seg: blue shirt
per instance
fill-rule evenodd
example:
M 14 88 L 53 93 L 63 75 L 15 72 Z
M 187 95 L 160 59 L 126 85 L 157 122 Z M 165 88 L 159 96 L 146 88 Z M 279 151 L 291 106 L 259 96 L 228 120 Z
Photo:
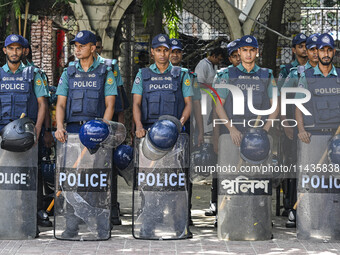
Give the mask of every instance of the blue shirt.
M 117 95 L 117 83 L 111 68 L 106 69 L 108 70 L 105 84 L 104 95 L 107 96 Z M 63 72 L 59 81 L 56 93 L 56 95 L 68 96 L 68 88 L 69 90 L 68 79 L 67 68 L 65 68 Z M 93 63 L 90 67 L 87 72 L 89 72 L 94 70 L 102 63 L 94 58 L 94 62 Z M 80 61 L 76 61 L 76 67 L 80 72 L 84 72 L 83 68 L 81 66 Z
M 49 95 L 46 90 L 44 85 L 43 80 L 41 76 L 38 72 L 38 68 L 35 69 L 34 84 L 34 92 L 36 97 L 38 98 L 43 96 L 45 97 L 49 97 Z M 3 70 L 7 73 L 11 73 L 12 75 L 12 72 L 9 67 L 7 63 L 3 66 L 2 65 Z M 16 74 L 23 71 L 23 70 L 26 66 L 21 62 L 20 66 L 19 67 L 15 72 L 15 74 Z
M 182 69 L 181 75 L 182 85 L 181 83 L 182 89 L 183 97 L 186 97 L 193 96 L 193 94 L 191 86 L 191 80 L 189 74 Z M 136 76 L 131 93 L 133 94 L 137 94 L 142 95 L 143 93 L 143 85 L 142 72 L 140 68 Z M 153 64 L 148 67 L 152 70 L 151 71 L 157 74 L 161 74 L 161 73 L 156 65 L 157 64 Z M 165 73 L 170 72 L 173 66 L 169 61 L 169 65 L 167 68 L 164 72 Z
M 332 68 L 331 70 L 326 77 L 323 74 L 319 68 L 319 65 L 318 65 L 312 69 L 314 69 L 314 75 L 318 76 L 321 78 L 326 78 L 337 77 L 338 75 L 336 71 L 335 67 L 332 63 Z M 298 87 L 308 89 L 307 77 L 306 79 L 305 74 L 304 72 L 301 76 L 300 81 L 299 79 Z M 296 93 L 295 98 L 304 98 L 305 96 L 305 94 L 301 93 Z
M 218 72 L 218 73 L 215 77 L 213 84 L 213 87 L 216 87 L 216 84 L 228 84 L 229 82 L 229 76 L 228 69 L 232 67 L 233 66 L 225 68 Z M 269 69 L 270 77 L 270 82 L 267 89 L 267 92 L 270 99 L 272 98 L 273 87 L 277 87 L 274 79 L 273 74 L 271 69 Z M 222 99 L 226 99 L 228 95 L 229 91 L 228 89 L 224 88 L 217 88 L 216 90 L 219 95 Z M 247 71 L 243 66 L 241 62 L 236 68 L 245 73 L 248 73 Z M 260 68 L 259 66 L 255 64 L 254 68 L 249 72 L 250 73 L 256 73 Z M 279 91 L 278 94 L 279 96 Z

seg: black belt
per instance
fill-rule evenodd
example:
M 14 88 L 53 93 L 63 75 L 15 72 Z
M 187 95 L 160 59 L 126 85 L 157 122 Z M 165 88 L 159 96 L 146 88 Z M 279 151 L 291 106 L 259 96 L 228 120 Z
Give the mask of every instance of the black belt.
M 67 125 L 77 125 L 81 126 L 87 122 L 88 121 L 78 121 L 76 122 L 68 122 Z

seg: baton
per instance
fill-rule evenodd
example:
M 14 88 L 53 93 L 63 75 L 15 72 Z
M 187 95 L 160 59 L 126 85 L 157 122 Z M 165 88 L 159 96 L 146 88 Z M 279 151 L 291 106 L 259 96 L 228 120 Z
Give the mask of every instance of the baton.
M 318 163 L 318 164 L 322 164 L 324 161 L 327 155 L 328 151 L 328 149 L 326 148 L 323 154 Z M 300 202 L 302 197 L 303 197 L 304 193 L 300 193 L 302 194 L 299 194 L 299 196 L 296 202 L 293 207 L 293 208 L 295 211 L 297 207 Z M 340 134 L 340 125 L 339 125 L 334 135 L 334 136 Z
M 81 153 L 78 157 L 74 164 L 73 164 L 72 168 L 77 168 L 81 160 L 84 156 L 87 151 L 87 149 L 85 146 Z M 55 199 L 53 199 L 50 204 L 46 210 L 47 213 L 49 213 L 52 209 L 54 205 Z M 60 190 L 56 193 L 56 197 L 59 197 L 62 192 L 62 190 Z

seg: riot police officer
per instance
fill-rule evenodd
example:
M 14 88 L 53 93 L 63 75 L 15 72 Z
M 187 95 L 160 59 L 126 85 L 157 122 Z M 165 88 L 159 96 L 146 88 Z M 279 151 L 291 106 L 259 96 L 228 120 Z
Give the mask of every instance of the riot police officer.
M 260 196 L 241 196 L 238 192 L 225 193 L 225 188 L 222 182 L 231 178 L 235 181 L 235 177 L 246 157 L 242 156 L 238 147 L 248 140 L 242 140 L 244 135 L 248 134 L 248 129 L 254 126 L 257 126 L 256 119 L 261 122 L 260 127 L 253 130 L 266 135 L 260 135 L 267 138 L 267 133 L 272 126 L 270 119 L 275 119 L 278 113 L 278 107 L 268 116 L 256 115 L 249 109 L 247 101 L 250 91 L 252 91 L 253 104 L 255 109 L 262 110 L 268 110 L 272 105 L 277 94 L 274 93 L 277 91 L 273 75 L 272 70 L 266 68 L 262 68 L 255 64 L 256 57 L 258 53 L 258 43 L 255 37 L 249 35 L 245 35 L 240 39 L 238 52 L 242 62 L 236 67 L 231 66 L 218 72 L 212 85 L 217 88 L 217 92 L 221 98 L 222 104 L 217 103 L 216 109 L 219 119 L 214 125 L 220 125 L 221 135 L 219 139 L 219 150 L 218 161 L 220 166 L 230 165 L 237 168 L 235 174 L 219 173 L 218 178 L 219 195 L 218 222 L 218 234 L 219 238 L 227 238 L 230 240 L 262 240 L 269 239 L 271 235 L 271 223 L 270 219 L 271 201 L 271 192 Z M 244 105 L 244 114 L 237 113 L 240 107 L 235 108 L 235 102 L 239 102 L 245 100 Z M 257 231 L 251 225 L 255 220 L 251 217 L 256 217 L 256 222 L 260 225 Z M 245 160 L 249 164 L 260 164 L 256 162 Z M 241 91 L 244 99 L 240 98 Z M 264 148 L 255 148 L 259 151 Z M 265 142 L 267 148 L 269 142 Z M 236 97 L 236 92 L 240 94 Z M 266 157 L 270 157 L 267 152 Z M 239 190 L 238 186 L 235 190 Z M 257 204 L 261 204 L 260 208 Z M 243 217 L 247 214 L 247 218 Z M 231 87 L 226 88 L 227 85 Z M 253 206 L 253 208 L 247 208 Z
M 115 108 L 114 113 L 113 120 L 124 124 L 125 120 L 124 119 L 124 111 L 129 107 L 129 103 L 127 97 L 124 86 L 117 60 L 115 59 L 108 59 L 104 58 L 100 55 L 103 49 L 102 43 L 102 39 L 98 34 L 96 37 L 97 42 L 96 43 L 96 50 L 94 53 L 94 57 L 100 62 L 106 65 L 110 68 L 112 68 L 114 76 L 116 80 L 117 88 L 117 96 L 115 102 Z M 119 202 L 117 202 L 117 171 L 113 171 L 112 186 L 112 208 L 111 221 L 112 225 L 121 225 L 120 214 Z
M 7 63 L 0 68 L 1 78 L 1 88 L 0 93 L 2 113 L 2 118 L 0 122 L 0 129 L 1 129 L 10 122 L 20 117 L 21 113 L 25 113 L 27 117 L 34 120 L 38 138 L 40 135 L 47 106 L 46 99 L 49 95 L 45 88 L 39 69 L 34 67 L 26 67 L 22 62 L 26 45 L 23 37 L 13 34 L 6 38 L 3 50 L 6 55 Z M 42 226 L 50 226 L 52 225 L 45 212 L 46 217 L 43 217 L 41 209 L 42 209 L 42 196 L 39 196 L 39 188 L 38 191 L 38 224 Z M 38 186 L 42 189 L 42 183 Z M 41 175 L 40 170 L 38 175 Z
M 304 71 L 315 67 L 318 63 L 318 59 L 316 43 L 318 38 L 320 34 L 313 34 L 306 39 L 306 45 L 308 60 L 306 64 L 302 66 L 292 67 L 282 87 L 298 87 L 298 81 Z M 284 131 L 283 146 L 284 159 L 285 165 L 291 166 L 296 164 L 297 156 L 297 130 L 291 126 L 282 127 Z M 284 183 L 284 206 L 285 210 L 289 210 L 288 215 L 288 220 L 285 227 L 292 228 L 296 226 L 295 221 L 295 211 L 293 207 L 296 201 L 296 178 L 287 178 Z M 295 109 L 293 105 L 287 105 L 287 116 L 281 116 L 281 119 L 295 119 Z M 287 98 L 291 98 L 294 96 L 289 94 L 288 93 Z
M 292 67 L 295 67 L 299 65 L 303 65 L 306 64 L 307 60 L 306 45 L 307 36 L 303 33 L 299 33 L 293 38 L 292 43 L 292 50 L 294 57 L 295 55 L 295 60 L 288 64 L 280 66 L 280 72 L 278 80 L 278 87 L 281 88 Z
M 238 66 L 240 64 L 241 60 L 238 52 L 239 44 L 240 39 L 236 39 L 228 44 L 227 47 L 228 58 L 232 66 Z
M 193 111 L 197 127 L 197 133 L 195 128 L 195 134 L 198 134 L 197 137 L 191 131 L 191 136 L 195 142 L 198 147 L 204 142 L 203 120 L 201 112 L 201 102 L 200 104 L 201 96 L 200 89 L 198 85 L 196 75 L 195 73 L 184 68 L 185 71 L 189 71 L 189 73 L 191 80 L 191 84 L 193 84 L 193 98 L 192 96 L 193 104 Z M 171 46 L 170 61 L 173 66 L 181 66 L 183 55 L 183 46 L 180 40 L 176 39 L 170 39 Z M 188 179 L 189 203 L 189 225 L 193 225 L 191 214 L 191 208 L 192 184 Z
M 152 43 L 151 53 L 155 61 L 149 68 L 140 69 L 135 79 L 132 90 L 133 98 L 133 116 L 136 127 L 136 138 L 143 138 L 146 134 L 146 130 L 150 128 L 158 119 L 161 115 L 171 115 L 180 120 L 180 125 L 184 126 L 189 118 L 191 110 L 191 98 L 192 94 L 191 87 L 191 82 L 189 74 L 179 67 L 175 67 L 170 63 L 169 59 L 171 51 L 171 45 L 170 40 L 166 34 L 159 34 L 153 38 Z M 154 199 L 156 195 L 147 193 L 142 197 L 145 202 L 144 211 L 151 215 L 146 215 L 143 219 L 139 235 L 140 238 L 152 239 L 157 238 L 154 231 L 163 216 L 163 210 L 165 206 L 173 207 L 177 204 L 176 197 L 169 205 L 165 204 L 167 200 L 165 196 L 158 199 Z M 176 229 L 177 222 L 175 228 L 177 238 L 183 238 L 181 233 L 176 232 L 184 229 Z M 161 203 L 157 208 L 156 203 Z M 186 151 L 190 148 L 182 148 Z M 187 203 L 187 198 L 185 198 L 185 203 Z M 157 194 L 161 196 L 162 192 Z M 149 203 L 155 203 L 153 206 Z M 189 235 L 186 232 L 185 236 Z
M 116 80 L 111 69 L 94 58 L 93 56 L 96 49 L 96 36 L 90 31 L 84 30 L 79 32 L 71 42 L 75 47 L 75 56 L 80 60 L 64 70 L 60 79 L 56 94 L 58 95 L 58 99 L 56 109 L 56 114 L 57 128 L 55 135 L 58 140 L 63 143 L 66 141 L 66 132 L 79 133 L 81 126 L 87 121 L 97 118 L 102 118 L 111 121 L 114 113 L 115 96 L 117 95 L 117 89 Z M 66 220 L 66 229 L 62 234 L 62 238 L 71 238 L 77 236 L 78 232 L 78 226 L 79 222 L 76 216 L 72 215 L 71 209 Z M 64 127 L 64 120 L 66 124 L 66 130 Z
M 329 141 L 335 133 L 339 126 L 340 120 L 339 104 L 340 100 L 339 85 L 339 80 L 340 70 L 333 65 L 332 62 L 335 55 L 335 47 L 334 40 L 331 35 L 324 33 L 319 36 L 316 43 L 319 62 L 314 68 L 310 68 L 305 71 L 300 78 L 298 87 L 306 89 L 310 91 L 310 99 L 304 105 L 306 111 L 302 112 L 303 109 L 296 108 L 296 119 L 298 127 L 298 136 L 299 140 L 298 147 L 299 150 L 297 163 L 303 168 L 299 173 L 298 185 L 297 220 L 297 230 L 298 238 L 308 239 L 314 236 L 324 239 L 338 239 L 338 233 L 340 225 L 338 217 L 338 199 L 339 191 L 334 189 L 334 185 L 325 186 L 324 183 L 328 183 L 337 178 L 331 170 L 331 162 L 327 163 L 326 157 Z M 310 183 L 311 175 L 315 179 L 322 179 L 322 185 L 315 185 Z M 300 99 L 305 98 L 307 93 L 297 93 L 295 98 Z M 321 175 L 317 168 L 313 169 L 313 165 L 320 166 L 328 171 L 323 171 Z M 308 170 L 317 172 L 311 174 Z

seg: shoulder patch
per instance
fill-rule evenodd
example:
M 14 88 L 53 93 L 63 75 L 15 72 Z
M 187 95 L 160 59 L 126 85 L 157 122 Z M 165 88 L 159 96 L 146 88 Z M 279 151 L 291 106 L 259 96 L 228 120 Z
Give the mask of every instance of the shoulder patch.
M 111 85 L 113 84 L 113 80 L 110 76 L 107 80 L 107 82 L 110 86 Z
M 36 85 L 40 86 L 42 84 L 42 80 L 40 78 L 36 80 Z
M 113 73 L 116 78 L 118 74 L 118 73 L 115 69 Z
M 46 88 L 47 84 L 47 81 L 45 80 L 43 80 L 44 85 Z
M 186 79 L 184 83 L 185 83 L 186 86 L 190 86 L 191 83 L 189 79 Z
M 136 77 L 135 81 L 133 82 L 136 84 L 140 84 L 140 79 L 141 81 L 140 77 Z

